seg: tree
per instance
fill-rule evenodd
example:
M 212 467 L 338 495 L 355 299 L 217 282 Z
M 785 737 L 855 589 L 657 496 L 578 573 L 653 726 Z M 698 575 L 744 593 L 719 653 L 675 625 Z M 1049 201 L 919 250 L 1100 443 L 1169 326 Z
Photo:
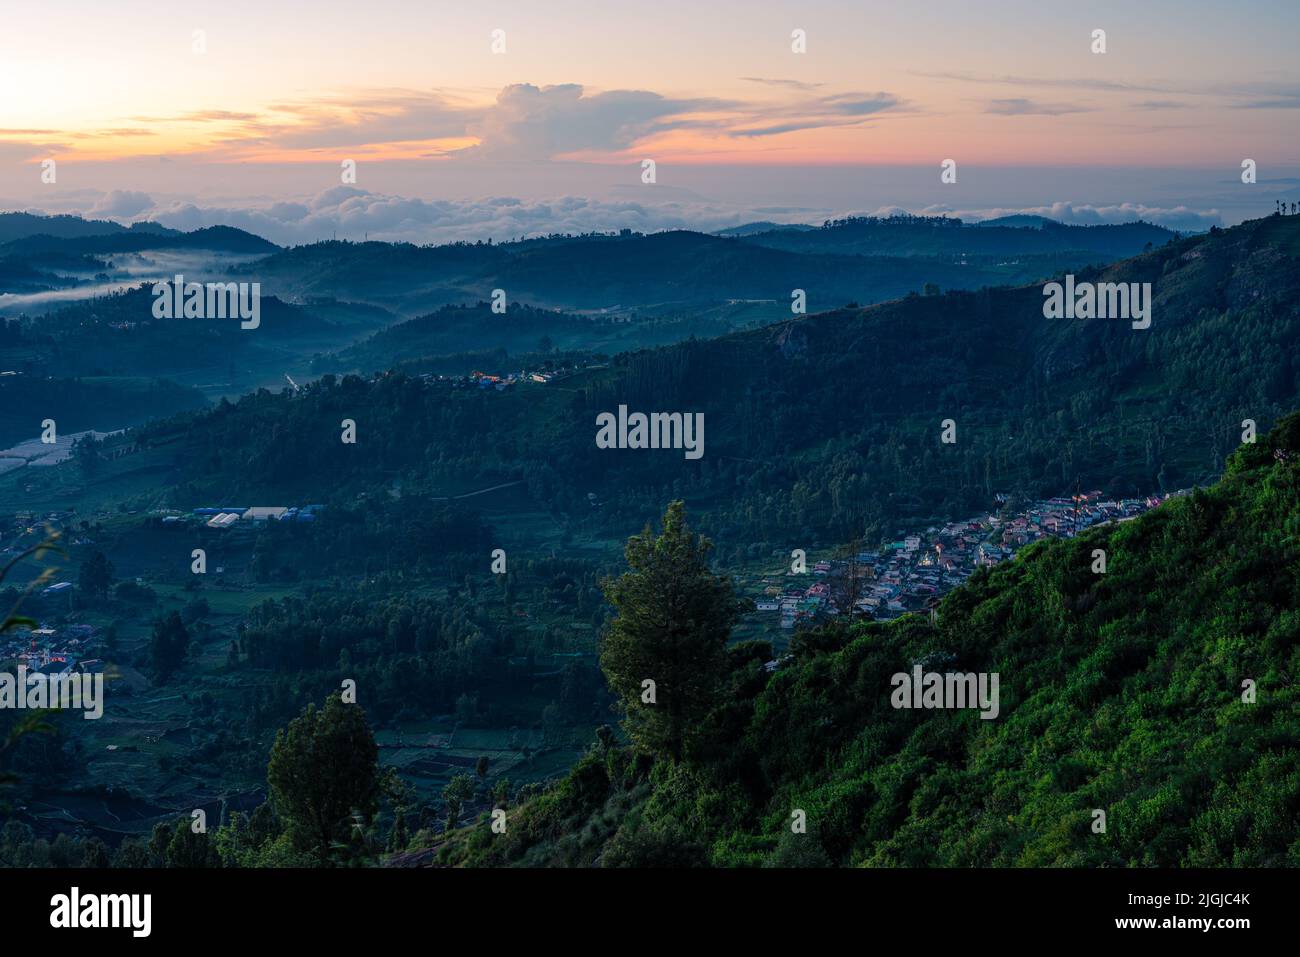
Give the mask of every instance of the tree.
M 457 699 L 455 705 L 456 720 L 459 724 L 468 725 L 475 720 L 478 708 L 477 696 L 467 693 L 463 693 Z
M 393 825 L 389 835 L 387 850 L 392 853 L 399 853 L 406 850 L 410 840 L 407 830 L 403 811 L 399 808 L 396 812 Z
M 171 677 L 184 661 L 189 641 L 189 635 L 178 612 L 172 611 L 165 618 L 154 621 L 151 643 L 151 656 L 155 677 L 159 683 L 164 683 Z
M 102 840 L 93 837 L 86 840 L 83 844 L 83 857 L 81 866 L 86 868 L 103 869 L 111 867 L 111 860 L 107 847 Z
M 560 746 L 563 742 L 565 731 L 565 726 L 561 708 L 553 701 L 542 710 L 542 726 L 544 743 L 551 746 Z
M 83 476 L 88 478 L 97 472 L 100 461 L 98 448 L 100 444 L 94 437 L 93 433 L 89 433 L 73 442 L 73 456 Z
M 634 744 L 678 762 L 714 705 L 727 668 L 725 647 L 740 610 L 729 578 L 711 572 L 706 561 L 712 544 L 687 528 L 683 502 L 671 502 L 662 518 L 662 534 L 656 536 L 650 527 L 628 540 L 625 553 L 630 570 L 617 579 L 602 582 L 605 596 L 616 612 L 601 640 L 600 664 L 611 687 L 620 698 L 626 716 L 625 727 Z M 653 701 L 650 697 L 646 681 L 653 681 Z
M 184 623 L 191 624 L 207 617 L 210 613 L 210 607 L 206 598 L 201 597 L 197 597 L 188 602 L 181 611 L 182 619 Z
M 189 869 L 206 868 L 217 868 L 222 866 L 221 858 L 214 843 L 206 831 L 196 833 L 192 828 L 192 821 L 186 817 L 176 822 L 169 834 L 163 833 L 166 840 L 164 855 L 166 867 Z
M 776 847 L 763 866 L 769 868 L 792 869 L 823 868 L 833 867 L 833 863 L 822 846 L 814 829 L 804 833 L 794 833 L 787 828 L 783 830 Z
M 102 599 L 107 597 L 109 589 L 113 582 L 114 569 L 111 563 L 102 552 L 95 550 L 81 566 L 79 574 L 79 585 L 83 593 Z
M 351 844 L 355 814 L 366 820 L 376 812 L 381 791 L 377 746 L 361 706 L 343 703 L 339 696 L 330 696 L 321 710 L 311 705 L 276 736 L 267 770 L 270 798 L 296 848 L 311 855 L 322 866 L 329 864 L 334 849 Z
M 36 733 L 50 733 L 54 729 L 39 710 L 20 718 L 8 727 L 7 732 L 0 740 L 0 755 L 16 747 L 26 736 Z M 44 561 L 51 552 L 64 554 L 57 543 L 61 533 L 49 532 L 41 542 L 19 552 L 0 568 L 0 584 L 15 565 L 30 557 L 39 562 Z M 0 637 L 19 628 L 34 629 L 37 624 L 36 620 L 18 613 L 27 592 L 23 592 L 7 611 L 0 609 Z M 0 792 L 8 788 L 18 779 L 12 771 L 0 769 Z M 28 592 L 36 585 L 48 581 L 57 569 L 47 567 L 28 587 Z
M 475 784 L 472 776 L 467 774 L 460 774 L 454 776 L 444 788 L 443 795 L 446 806 L 448 831 L 459 826 L 460 818 L 465 803 L 471 799 L 475 791 Z

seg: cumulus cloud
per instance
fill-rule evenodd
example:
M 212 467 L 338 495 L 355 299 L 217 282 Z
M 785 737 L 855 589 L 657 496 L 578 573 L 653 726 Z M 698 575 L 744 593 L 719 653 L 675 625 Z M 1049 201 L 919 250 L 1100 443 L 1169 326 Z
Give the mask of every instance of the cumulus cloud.
M 671 99 L 649 91 L 625 90 L 588 94 L 579 83 L 540 87 L 530 84 L 515 84 L 502 89 L 493 107 L 477 122 L 469 125 L 468 132 L 482 141 L 473 150 L 497 158 L 520 159 L 544 159 L 560 154 L 592 151 L 619 152 L 648 137 L 681 126 L 681 117 L 693 113 L 730 108 L 734 104 L 708 99 Z
M 438 243 L 491 239 L 501 240 L 566 232 L 613 231 L 624 228 L 647 232 L 684 227 L 708 231 L 737 225 L 757 217 L 750 210 L 702 200 L 674 199 L 653 204 L 636 201 L 604 201 L 575 195 L 529 201 L 506 196 L 461 200 L 428 200 L 375 193 L 348 186 L 336 186 L 321 192 L 305 202 L 281 202 L 263 207 L 228 208 L 176 201 L 154 206 L 141 218 L 186 231 L 214 225 L 227 225 L 246 230 L 285 246 L 337 237 L 341 238 Z
M 1224 222 L 1219 210 L 1155 206 L 1139 203 L 1093 204 L 1062 201 L 1036 206 L 956 208 L 949 206 L 812 209 L 808 207 L 718 202 L 685 190 L 661 190 L 655 199 L 599 199 L 568 194 L 539 200 L 497 195 L 473 199 L 421 199 L 368 191 L 354 186 L 337 185 L 305 199 L 244 206 L 205 205 L 185 200 L 154 201 L 145 193 L 118 190 L 100 194 L 77 191 L 76 200 L 55 209 L 31 210 L 35 212 L 68 212 L 123 221 L 152 221 L 184 232 L 220 224 L 240 228 L 286 246 L 332 238 L 411 242 L 420 244 L 493 239 L 499 241 L 561 233 L 610 232 L 626 228 L 648 233 L 668 229 L 691 229 L 707 232 L 762 220 L 817 224 L 828 218 L 848 216 L 887 216 L 904 213 L 955 216 L 967 221 L 981 221 L 1015 214 L 1036 215 L 1075 225 L 1093 225 L 1143 220 L 1177 230 L 1201 231 Z
M 655 137 L 678 130 L 693 130 L 722 138 L 745 139 L 812 129 L 860 125 L 903 104 L 892 92 L 824 91 L 821 83 L 748 77 L 767 91 L 763 97 L 671 96 L 645 89 L 594 90 L 575 82 L 545 86 L 518 82 L 502 88 L 491 103 L 457 91 L 396 88 L 368 89 L 271 102 L 256 111 L 210 109 L 163 115 L 129 117 L 138 126 L 95 129 L 63 134 L 34 129 L 0 131 L 0 151 L 20 150 L 23 157 L 46 152 L 56 143 L 41 141 L 47 135 L 56 137 L 61 151 L 104 138 L 142 140 L 136 156 L 149 155 L 149 140 L 174 127 L 187 128 L 187 158 L 198 161 L 264 160 L 270 154 L 298 153 L 303 156 L 344 149 L 364 154 L 455 158 L 474 163 L 485 158 L 504 162 L 628 158 L 628 152 L 652 145 Z
M 153 207 L 155 202 L 147 193 L 127 190 L 111 190 L 99 198 L 89 210 L 88 215 L 95 217 L 133 218 Z

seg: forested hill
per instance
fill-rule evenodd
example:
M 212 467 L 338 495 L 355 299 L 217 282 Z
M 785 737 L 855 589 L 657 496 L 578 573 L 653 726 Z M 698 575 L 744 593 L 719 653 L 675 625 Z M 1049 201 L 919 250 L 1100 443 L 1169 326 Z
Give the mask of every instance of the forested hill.
M 460 243 L 437 246 L 374 242 L 322 242 L 283 250 L 244 269 L 282 296 L 329 295 L 352 301 L 372 302 L 404 313 L 421 314 L 441 304 L 470 302 L 488 298 L 495 287 L 505 290 L 511 301 L 565 310 L 658 308 L 742 300 L 772 300 L 788 304 L 794 288 L 806 290 L 810 310 L 826 310 L 849 302 L 874 303 L 922 289 L 928 282 L 950 289 L 1025 282 L 1086 263 L 1107 262 L 1171 240 L 1174 234 L 1139 223 L 1098 247 L 1071 244 L 1041 229 L 964 229 L 962 243 L 941 240 L 954 230 L 931 219 L 903 229 L 867 251 L 856 239 L 837 230 L 781 231 L 768 237 L 822 236 L 822 243 L 803 249 L 784 248 L 778 243 L 676 230 L 650 234 L 559 236 L 508 243 Z
M 68 215 L 46 216 L 17 211 L 0 213 L 0 244 L 38 236 L 43 236 L 58 239 L 71 239 L 96 236 L 147 234 L 153 237 L 181 235 L 176 231 L 153 223 L 137 223 L 128 228 L 115 222 L 103 220 L 89 220 L 78 216 Z
M 337 494 L 352 494 L 399 475 L 410 490 L 453 480 L 473 488 L 524 478 L 536 502 L 580 525 L 598 524 L 622 534 L 639 527 L 670 499 L 683 497 L 714 537 L 730 542 L 846 541 L 931 517 L 959 517 L 989 505 L 995 493 L 1055 494 L 1080 482 L 1115 495 L 1142 494 L 1212 481 L 1250 418 L 1263 430 L 1300 400 L 1300 371 L 1293 346 L 1300 338 L 1300 217 L 1273 217 L 1175 243 L 1076 278 L 1080 281 L 1151 282 L 1154 301 L 1151 327 L 1137 331 L 1125 320 L 1044 318 L 1041 285 L 910 297 L 868 308 L 819 314 L 752 331 L 619 356 L 611 367 L 503 392 L 453 389 L 394 376 L 372 381 L 326 379 L 293 396 L 264 393 L 180 424 L 182 479 L 216 494 L 260 495 L 296 487 L 312 475 L 331 474 Z M 596 415 L 624 404 L 632 410 L 705 413 L 705 455 L 690 461 L 678 450 L 608 450 L 595 447 Z M 356 447 L 338 441 L 343 417 L 359 425 Z M 943 420 L 955 422 L 956 444 L 940 442 Z M 593 511 L 589 492 L 604 503 Z
M 966 223 L 957 219 L 933 217 L 897 216 L 888 218 L 860 217 L 831 221 L 816 229 L 773 226 L 769 229 L 747 230 L 743 233 L 748 243 L 801 252 L 836 252 L 863 255 L 916 256 L 959 255 L 970 258 L 993 255 L 1002 256 L 1086 251 L 1108 259 L 1132 256 L 1149 246 L 1160 246 L 1175 238 L 1173 231 L 1145 222 L 1084 226 L 1067 225 L 1041 217 L 1009 217 L 985 223 Z
M 183 233 L 149 224 L 135 224 L 132 228 L 98 231 L 99 226 L 111 226 L 116 224 L 84 223 L 86 227 L 96 231 L 84 233 L 68 228 L 49 234 L 20 235 L 0 247 L 0 254 L 28 258 L 58 254 L 79 256 L 124 253 L 148 250 L 200 250 L 247 254 L 265 254 L 280 248 L 263 238 L 236 228 L 224 226 L 207 227 Z
M 1300 695 L 1294 681 L 1300 659 L 1300 414 L 1293 413 L 1267 436 L 1234 452 L 1223 480 L 1131 521 L 1094 528 L 1077 539 L 1045 541 L 991 570 L 982 570 L 942 602 L 935 622 L 913 614 L 890 623 L 860 623 L 803 634 L 774 674 L 763 669 L 768 648 L 751 642 L 731 648 L 729 671 L 684 760 L 612 746 L 608 737 L 546 794 L 510 811 L 509 831 L 494 836 L 487 819 L 453 836 L 435 855 L 440 862 L 471 864 L 1001 866 L 1300 866 Z M 918 665 L 939 672 L 998 673 L 1000 707 L 997 717 L 984 721 L 977 710 L 906 710 L 891 705 L 892 676 Z M 794 812 L 806 814 L 807 832 L 793 833 Z M 1105 573 L 1094 572 L 1097 548 L 1106 552 Z

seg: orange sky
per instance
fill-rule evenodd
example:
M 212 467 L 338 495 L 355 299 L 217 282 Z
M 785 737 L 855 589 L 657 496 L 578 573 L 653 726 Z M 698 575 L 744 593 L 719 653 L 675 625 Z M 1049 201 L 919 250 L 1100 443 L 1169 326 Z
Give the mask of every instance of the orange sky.
M 1093 3 L 1085 15 L 1043 2 L 945 3 L 717 3 L 706 16 L 697 4 L 483 3 L 458 12 L 419 2 L 323 3 L 309 16 L 283 5 L 237 1 L 225 4 L 125 2 L 106 17 L 102 3 L 8 5 L 0 38 L 0 164 L 171 156 L 221 163 L 404 159 L 626 162 L 648 157 L 677 163 L 932 163 L 950 156 L 970 164 L 1220 165 L 1256 154 L 1279 163 L 1299 161 L 1295 132 L 1300 83 L 1293 50 L 1300 3 Z M 1092 30 L 1106 29 L 1107 52 L 1092 53 Z M 806 31 L 807 53 L 790 49 L 794 29 Z M 505 53 L 492 53 L 492 30 L 504 30 Z

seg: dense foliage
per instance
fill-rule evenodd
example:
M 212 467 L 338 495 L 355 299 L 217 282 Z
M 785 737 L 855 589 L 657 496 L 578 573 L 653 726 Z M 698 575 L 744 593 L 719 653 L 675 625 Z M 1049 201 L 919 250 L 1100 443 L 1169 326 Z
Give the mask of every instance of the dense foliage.
M 890 623 L 832 627 L 800 636 L 794 660 L 770 675 L 762 668 L 763 648 L 734 647 L 730 689 L 720 695 L 704 735 L 713 747 L 686 766 L 657 755 L 597 746 L 565 781 L 516 812 L 510 835 L 494 839 L 479 828 L 443 856 L 478 863 L 706 863 L 743 866 L 822 863 L 881 866 L 1271 866 L 1300 864 L 1300 730 L 1293 677 L 1300 660 L 1300 416 L 1293 413 L 1268 436 L 1233 453 L 1224 479 L 1129 522 L 1096 528 L 1075 539 L 1039 543 L 1016 560 L 979 574 L 944 600 L 935 623 L 915 615 Z M 896 710 L 890 704 L 891 676 L 917 664 L 939 671 L 996 672 L 1001 676 L 1001 715 L 988 722 L 972 710 Z M 807 833 L 796 834 L 789 824 L 796 809 L 807 813 Z M 1098 547 L 1109 558 L 1104 575 L 1091 570 Z M 1093 829 L 1098 809 L 1107 815 L 1104 833 Z
M 649 528 L 628 540 L 626 555 L 630 571 L 605 583 L 605 595 L 616 613 L 601 641 L 601 667 L 613 691 L 619 695 L 626 715 L 625 728 L 635 744 L 679 760 L 700 732 L 700 721 L 708 712 L 726 673 L 726 641 L 740 614 L 729 580 L 709 569 L 707 561 L 711 544 L 687 528 L 682 502 L 673 502 L 665 512 L 661 535 Z
M 710 340 L 621 355 L 613 365 L 546 386 L 528 384 L 503 393 L 389 376 L 375 381 L 326 378 L 294 395 L 255 394 L 204 416 L 146 430 L 144 442 L 185 431 L 181 466 L 194 487 L 245 495 L 300 486 L 305 475 L 330 474 L 339 492 L 372 487 L 378 477 L 400 476 L 409 489 L 473 488 L 523 479 L 532 499 L 579 530 L 626 534 L 675 498 L 685 499 L 727 557 L 730 549 L 879 537 L 936 516 L 955 517 L 988 507 L 996 493 L 1051 495 L 1081 483 L 1118 496 L 1187 487 L 1217 477 L 1249 418 L 1262 430 L 1300 399 L 1300 374 L 1291 347 L 1300 335 L 1300 219 L 1274 217 L 1174 243 L 1103 270 L 1080 272 L 1078 280 L 1153 283 L 1153 327 L 1139 332 L 1123 320 L 1046 320 L 1041 286 L 911 297 L 861 310 L 841 310 Z M 595 416 L 622 404 L 634 411 L 700 411 L 707 422 L 704 457 L 687 461 L 679 450 L 608 450 L 595 447 Z M 358 422 L 357 446 L 331 441 L 344 417 Z M 958 428 L 954 445 L 940 442 L 941 422 L 951 417 Z

